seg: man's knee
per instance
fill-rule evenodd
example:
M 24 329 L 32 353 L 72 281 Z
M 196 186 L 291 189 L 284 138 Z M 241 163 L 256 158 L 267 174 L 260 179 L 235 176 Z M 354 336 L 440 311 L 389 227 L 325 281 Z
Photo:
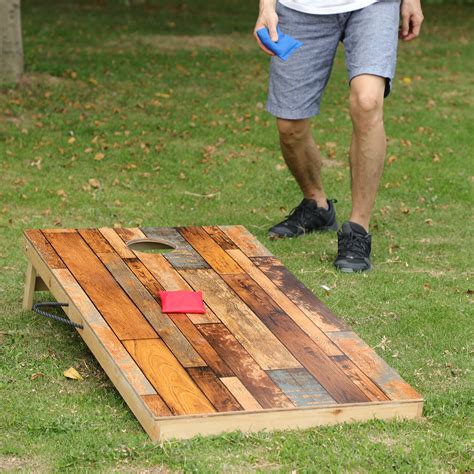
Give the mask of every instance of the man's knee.
M 309 119 L 295 120 L 290 120 L 277 118 L 277 125 L 279 133 L 281 143 L 286 146 L 293 146 L 298 143 L 306 137 L 309 132 L 310 128 L 310 124 Z
M 383 92 L 383 88 L 379 81 L 370 80 L 365 82 L 359 81 L 355 87 L 351 87 L 351 90 L 349 102 L 350 113 L 353 121 L 357 126 L 362 128 L 371 127 L 383 120 L 383 105 L 384 101 Z

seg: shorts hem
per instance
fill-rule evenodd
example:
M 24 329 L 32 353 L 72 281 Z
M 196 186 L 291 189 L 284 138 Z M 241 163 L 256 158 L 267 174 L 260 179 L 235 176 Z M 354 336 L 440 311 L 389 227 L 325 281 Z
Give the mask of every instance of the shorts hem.
M 296 120 L 310 118 L 320 114 L 319 108 L 308 109 L 303 111 L 295 110 L 290 110 L 271 106 L 267 104 L 266 108 L 267 112 L 268 112 L 278 118 L 292 120 Z
M 349 84 L 355 77 L 366 74 L 378 76 L 386 79 L 386 85 L 384 95 L 386 98 L 391 92 L 394 75 L 393 71 L 389 70 L 383 70 L 375 68 L 359 68 L 350 72 L 349 77 Z

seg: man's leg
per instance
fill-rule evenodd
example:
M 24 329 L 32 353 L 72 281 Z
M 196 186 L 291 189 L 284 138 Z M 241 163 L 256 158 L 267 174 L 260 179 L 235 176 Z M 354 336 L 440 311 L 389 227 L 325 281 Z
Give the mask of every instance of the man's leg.
M 375 202 L 376 195 L 383 169 L 386 150 L 386 139 L 383 121 L 383 107 L 385 84 L 385 78 L 366 74 L 362 74 L 352 79 L 350 86 L 350 110 L 353 126 L 352 142 L 350 149 L 350 158 L 352 201 L 352 208 L 350 221 L 359 224 L 368 232 L 370 216 Z
M 321 177 L 322 159 L 313 138 L 309 119 L 291 120 L 277 118 L 277 125 L 279 133 L 281 151 L 288 167 L 295 178 L 305 198 L 314 200 L 318 203 L 318 207 L 327 209 L 327 198 L 323 186 Z

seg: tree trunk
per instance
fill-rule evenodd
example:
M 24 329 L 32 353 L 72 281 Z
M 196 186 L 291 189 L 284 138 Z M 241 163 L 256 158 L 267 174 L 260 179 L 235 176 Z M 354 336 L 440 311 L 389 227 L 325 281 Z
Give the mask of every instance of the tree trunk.
M 0 85 L 16 83 L 23 72 L 23 53 L 21 29 L 20 10 L 20 0 L 0 0 Z

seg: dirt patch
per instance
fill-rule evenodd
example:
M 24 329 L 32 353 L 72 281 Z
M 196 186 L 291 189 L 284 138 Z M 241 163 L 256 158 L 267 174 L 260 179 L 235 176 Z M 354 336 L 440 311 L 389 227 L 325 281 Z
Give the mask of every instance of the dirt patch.
M 28 459 L 20 458 L 12 456 L 0 456 L 0 472 L 15 472 L 19 471 L 34 472 L 45 472 L 49 470 L 46 466 L 36 459 Z
M 254 50 L 256 51 L 258 47 L 252 35 L 248 34 L 231 34 L 229 35 L 198 35 L 194 36 L 182 35 L 135 35 L 127 36 L 120 40 L 107 43 L 108 47 L 127 49 L 145 45 L 167 52 L 182 51 L 191 51 L 201 49 L 226 50 L 243 50 L 247 51 Z
M 45 73 L 26 73 L 22 75 L 22 76 L 19 82 L 19 86 L 31 86 L 35 85 L 56 86 L 62 84 L 69 81 L 69 79 L 55 76 Z

